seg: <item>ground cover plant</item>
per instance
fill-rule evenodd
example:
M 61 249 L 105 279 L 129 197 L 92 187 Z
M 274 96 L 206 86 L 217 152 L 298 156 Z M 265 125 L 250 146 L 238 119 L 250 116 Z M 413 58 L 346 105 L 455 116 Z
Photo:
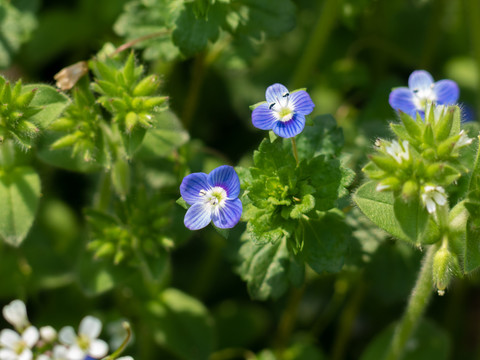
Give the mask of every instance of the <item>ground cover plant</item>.
M 480 149 L 479 144 L 480 6 L 476 0 L 445 1 L 355 0 L 78 0 L 74 1 L 0 0 L 0 295 L 3 318 L 0 333 L 0 360 L 147 360 L 170 359 L 198 360 L 423 359 L 473 359 L 478 357 L 478 270 L 480 263 Z

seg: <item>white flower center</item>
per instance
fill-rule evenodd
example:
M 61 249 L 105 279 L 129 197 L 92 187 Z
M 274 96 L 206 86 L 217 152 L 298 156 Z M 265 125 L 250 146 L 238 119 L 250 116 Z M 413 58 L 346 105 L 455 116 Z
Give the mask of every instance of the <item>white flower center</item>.
M 227 192 L 221 187 L 217 186 L 206 190 L 201 190 L 199 195 L 203 196 L 204 202 L 209 205 L 213 207 L 214 209 L 218 207 L 222 208 L 224 205 L 227 198 Z
M 294 114 L 294 105 L 289 102 L 289 98 L 290 94 L 288 93 L 283 94 L 281 98 L 276 98 L 274 102 L 270 103 L 269 108 L 273 111 L 275 116 L 278 121 L 286 122 L 292 119 Z
M 435 84 L 431 84 L 429 87 L 423 88 L 417 88 L 413 89 L 414 96 L 413 100 L 416 107 L 420 110 L 424 110 L 426 105 L 430 103 L 434 102 L 437 100 L 435 92 L 433 91 L 434 85 Z

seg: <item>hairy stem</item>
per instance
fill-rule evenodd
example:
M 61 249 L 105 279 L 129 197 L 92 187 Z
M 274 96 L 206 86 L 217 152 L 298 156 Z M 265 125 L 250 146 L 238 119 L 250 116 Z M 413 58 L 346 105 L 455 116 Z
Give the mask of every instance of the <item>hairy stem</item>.
M 296 68 L 296 71 L 290 84 L 291 88 L 297 88 L 303 86 L 307 82 L 313 71 L 320 57 L 329 37 L 336 20 L 341 1 L 335 0 L 326 0 L 320 8 L 320 13 L 308 43 L 306 44 L 304 52 Z
M 293 152 L 296 162 L 297 166 L 299 164 L 299 160 L 297 148 L 295 139 L 293 136 L 291 139 L 292 144 L 292 148 Z
M 425 256 L 413 290 L 403 317 L 396 327 L 393 338 L 386 356 L 384 360 L 396 360 L 400 359 L 406 344 L 419 322 L 425 310 L 433 292 L 433 273 L 432 268 L 434 256 L 440 244 L 436 244 L 429 247 Z
M 116 49 L 110 56 L 114 56 L 123 51 L 132 47 L 141 42 L 152 39 L 152 38 L 164 36 L 168 35 L 171 32 L 168 30 L 163 30 L 165 31 L 161 31 L 145 35 L 135 39 L 123 44 Z

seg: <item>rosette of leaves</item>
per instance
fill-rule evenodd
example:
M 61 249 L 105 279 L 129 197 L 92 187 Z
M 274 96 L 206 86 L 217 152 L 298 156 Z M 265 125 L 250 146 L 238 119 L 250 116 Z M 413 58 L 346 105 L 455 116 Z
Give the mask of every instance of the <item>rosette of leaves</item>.
M 343 145 L 343 138 L 333 119 L 327 115 L 314 119 L 314 125 L 306 128 L 299 138 L 299 153 L 300 161 L 297 165 L 292 152 L 290 142 L 274 136 L 264 140 L 254 154 L 254 166 L 248 169 L 238 169 L 244 191 L 242 201 L 244 205 L 243 220 L 248 221 L 241 251 L 242 263 L 239 272 L 248 285 L 249 291 L 252 297 L 262 299 L 281 296 L 290 282 L 298 286 L 302 283 L 305 263 L 317 272 L 338 272 L 342 267 L 346 250 L 346 235 L 348 230 L 343 221 L 343 214 L 339 209 L 342 198 L 348 195 L 347 187 L 353 179 L 353 172 L 342 165 L 336 154 Z M 337 137 L 333 147 L 329 148 L 332 143 L 316 134 L 329 134 L 331 139 Z
M 42 110 L 40 107 L 31 105 L 32 101 L 38 89 L 32 89 L 25 91 L 20 80 L 12 87 L 10 83 L 0 76 L 0 141 L 2 142 L 7 139 L 12 139 L 21 146 L 26 149 L 31 148 L 32 140 L 36 137 L 39 132 L 38 124 L 33 116 L 37 114 Z
M 116 265 L 122 263 L 141 268 L 145 275 L 151 280 L 159 280 L 166 268 L 168 261 L 168 252 L 174 245 L 172 234 L 175 223 L 172 207 L 175 202 L 158 194 L 149 194 L 144 187 L 139 187 L 135 192 L 134 196 L 129 197 L 124 201 L 117 201 L 114 215 L 94 209 L 85 210 L 86 217 L 92 233 L 92 239 L 88 245 L 88 249 L 94 253 L 96 258 L 112 261 Z
M 156 93 L 160 84 L 158 76 L 153 74 L 143 78 L 143 66 L 135 66 L 135 54 L 131 53 L 124 64 L 111 58 L 91 61 L 90 66 L 95 76 L 93 88 L 100 96 L 96 101 L 111 114 L 113 123 L 117 125 L 120 131 L 127 155 L 131 156 L 141 143 L 148 129 L 152 127 L 152 120 L 155 114 L 167 109 L 166 103 L 167 97 L 163 96 L 157 96 Z

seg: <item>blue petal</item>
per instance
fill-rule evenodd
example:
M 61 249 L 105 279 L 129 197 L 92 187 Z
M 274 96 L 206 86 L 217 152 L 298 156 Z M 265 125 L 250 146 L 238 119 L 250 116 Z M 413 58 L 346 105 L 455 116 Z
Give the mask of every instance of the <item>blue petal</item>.
M 417 109 L 414 100 L 414 96 L 413 92 L 409 89 L 405 87 L 400 87 L 392 90 L 389 96 L 389 103 L 392 108 L 397 111 L 400 110 L 408 114 L 414 114 Z
M 226 200 L 224 207 L 220 209 L 212 215 L 212 219 L 215 226 L 222 229 L 233 228 L 239 221 L 242 213 L 243 207 L 239 198 L 234 200 Z
M 208 182 L 211 187 L 219 186 L 223 188 L 227 193 L 227 197 L 231 199 L 238 197 L 240 193 L 240 183 L 239 178 L 233 167 L 227 165 L 223 165 L 213 170 L 208 176 Z
M 285 94 L 288 93 L 288 90 L 284 85 L 276 83 L 268 87 L 266 91 L 266 98 L 268 105 L 268 106 L 272 103 L 277 103 L 278 99 L 282 99 Z
M 202 196 L 200 194 L 200 190 L 208 190 L 210 187 L 207 181 L 207 175 L 204 173 L 192 173 L 184 178 L 180 186 L 180 190 L 182 198 L 190 205 L 192 205 L 202 200 Z
M 313 110 L 315 106 L 309 95 L 306 91 L 302 90 L 301 91 L 297 91 L 290 94 L 290 102 L 292 102 L 294 106 L 294 111 L 298 113 L 303 115 L 307 115 L 311 113 Z
M 255 108 L 252 113 L 252 122 L 255 127 L 264 130 L 269 130 L 273 128 L 273 124 L 276 120 L 273 110 L 269 109 L 269 105 L 265 103 Z
M 450 80 L 441 80 L 436 82 L 433 89 L 436 95 L 437 100 L 437 104 L 444 105 L 452 105 L 456 103 L 459 97 L 459 87 L 454 81 Z
M 196 203 L 189 208 L 184 218 L 184 223 L 187 228 L 191 230 L 197 230 L 201 229 L 205 227 L 210 223 L 211 219 L 211 214 L 210 209 L 208 204 L 202 203 Z
M 420 90 L 424 89 L 427 90 L 432 85 L 434 81 L 431 75 L 431 74 L 426 71 L 422 70 L 418 70 L 413 72 L 412 73 L 409 77 L 408 83 L 411 90 L 419 89 Z
M 274 125 L 272 131 L 277 135 L 284 138 L 290 138 L 295 136 L 302 132 L 304 128 L 305 124 L 305 119 L 304 115 L 300 114 L 294 114 L 293 118 L 287 122 L 277 121 Z

